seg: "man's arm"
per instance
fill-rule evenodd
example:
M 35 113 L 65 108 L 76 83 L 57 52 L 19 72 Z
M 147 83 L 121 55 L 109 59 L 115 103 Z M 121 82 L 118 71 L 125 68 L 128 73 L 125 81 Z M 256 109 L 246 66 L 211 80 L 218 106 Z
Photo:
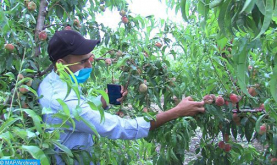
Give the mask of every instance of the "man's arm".
M 177 106 L 167 111 L 163 112 L 157 114 L 156 119 L 157 120 L 153 120 L 149 123 L 151 123 L 150 130 L 157 128 L 167 122 L 184 116 L 193 116 L 200 112 L 204 112 L 205 111 L 204 106 L 204 102 L 197 102 L 193 101 L 191 97 L 186 97 L 188 98 L 183 99 Z
M 104 96 L 101 96 L 101 100 L 103 109 L 106 109 L 108 106 L 104 98 L 102 97 Z

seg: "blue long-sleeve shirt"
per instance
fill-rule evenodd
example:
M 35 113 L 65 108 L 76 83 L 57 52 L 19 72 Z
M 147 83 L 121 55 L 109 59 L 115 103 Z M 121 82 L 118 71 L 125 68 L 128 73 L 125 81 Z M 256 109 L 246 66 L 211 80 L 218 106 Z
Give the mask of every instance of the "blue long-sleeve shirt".
M 99 111 L 90 109 L 92 108 L 87 104 L 85 97 L 81 96 L 80 103 L 81 111 L 79 115 L 91 123 L 96 129 L 100 136 L 106 137 L 112 139 L 136 139 L 145 137 L 148 135 L 150 127 L 150 122 L 145 121 L 143 117 L 138 117 L 134 119 L 128 119 L 120 118 L 119 116 L 110 114 L 105 112 L 104 115 L 104 122 L 100 122 L 101 117 Z M 58 124 L 63 123 L 61 119 L 51 116 L 56 113 L 63 108 L 58 102 L 57 99 L 64 99 L 67 93 L 67 84 L 61 80 L 57 74 L 53 71 L 46 76 L 39 86 L 38 91 L 38 95 L 43 97 L 39 99 L 41 106 L 47 108 L 52 108 L 52 113 L 43 115 L 43 119 L 46 123 L 53 124 Z M 75 124 L 76 126 L 74 132 L 72 132 L 72 128 L 66 129 L 60 136 L 61 143 L 69 148 L 69 149 L 80 148 L 80 147 L 85 150 L 90 150 L 93 145 L 93 139 L 92 137 L 94 133 L 84 122 L 75 120 Z M 72 90 L 64 101 L 71 110 L 76 107 L 78 103 L 78 99 L 74 91 Z

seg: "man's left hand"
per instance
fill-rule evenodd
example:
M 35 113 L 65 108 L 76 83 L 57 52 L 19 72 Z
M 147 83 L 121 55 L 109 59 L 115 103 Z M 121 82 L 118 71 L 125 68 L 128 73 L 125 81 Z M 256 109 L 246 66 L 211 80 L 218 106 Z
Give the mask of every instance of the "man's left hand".
M 125 87 L 121 85 L 121 91 L 122 97 L 117 99 L 118 102 L 122 102 L 125 97 L 128 93 L 128 90 L 123 88 Z

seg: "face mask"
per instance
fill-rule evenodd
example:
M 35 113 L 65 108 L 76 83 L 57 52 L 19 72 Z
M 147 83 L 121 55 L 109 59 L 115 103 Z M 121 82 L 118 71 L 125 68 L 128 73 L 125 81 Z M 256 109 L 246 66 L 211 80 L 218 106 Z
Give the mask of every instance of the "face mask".
M 82 69 L 74 73 L 75 77 L 76 78 L 78 83 L 84 83 L 90 76 L 91 71 L 92 73 L 92 68 L 85 68 L 83 69 Z M 72 81 L 74 82 L 74 80 L 72 76 L 70 75 Z

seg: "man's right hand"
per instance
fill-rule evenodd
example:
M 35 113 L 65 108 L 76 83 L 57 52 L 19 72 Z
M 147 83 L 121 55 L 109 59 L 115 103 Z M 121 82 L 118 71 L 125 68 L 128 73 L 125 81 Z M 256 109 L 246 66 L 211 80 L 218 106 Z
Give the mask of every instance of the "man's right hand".
M 194 100 L 190 97 L 186 97 L 175 107 L 167 111 L 163 112 L 157 114 L 156 119 L 151 121 L 151 125 L 150 130 L 152 130 L 164 124 L 169 121 L 173 120 L 180 117 L 189 116 L 193 116 L 199 113 L 201 113 L 205 112 L 204 105 L 204 101 L 199 102 L 193 101 Z
M 199 102 L 193 101 L 194 100 L 190 97 L 187 97 L 183 99 L 182 100 L 177 106 L 172 109 L 173 113 L 176 113 L 178 117 L 189 116 L 195 116 L 196 114 L 205 112 L 204 105 L 204 101 Z

